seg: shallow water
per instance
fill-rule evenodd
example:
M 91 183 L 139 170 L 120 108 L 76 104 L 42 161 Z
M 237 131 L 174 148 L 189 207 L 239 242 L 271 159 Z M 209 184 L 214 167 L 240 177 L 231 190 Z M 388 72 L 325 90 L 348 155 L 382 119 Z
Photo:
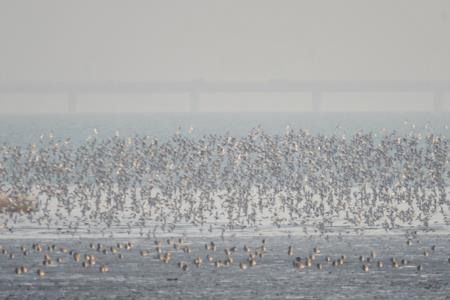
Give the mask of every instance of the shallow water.
M 424 234 L 408 248 L 404 235 L 392 234 L 385 235 L 379 231 L 364 236 L 350 235 L 331 235 L 329 242 L 317 236 L 309 238 L 290 228 L 274 229 L 270 232 L 245 231 L 227 234 L 224 240 L 214 238 L 218 245 L 217 258 L 224 259 L 223 248 L 236 245 L 240 250 L 236 257 L 237 261 L 245 259 L 242 249 L 244 244 L 254 247 L 260 245 L 262 237 L 268 237 L 267 255 L 257 262 L 257 266 L 241 272 L 237 264 L 217 270 L 209 263 L 198 269 L 191 262 L 199 254 L 205 259 L 204 243 L 209 242 L 217 232 L 189 233 L 187 241 L 193 248 L 191 256 L 177 251 L 171 263 L 166 265 L 155 258 L 153 250 L 150 256 L 142 258 L 139 254 L 140 249 L 154 249 L 153 240 L 138 238 L 138 231 L 129 235 L 125 228 L 117 229 L 113 237 L 108 238 L 83 232 L 83 238 L 68 238 L 56 229 L 34 228 L 33 224 L 28 227 L 19 227 L 12 233 L 2 229 L 0 237 L 0 245 L 17 256 L 13 259 L 0 254 L 0 299 L 92 299 L 96 298 L 149 299 L 396 299 L 450 299 L 450 248 L 448 228 L 441 228 L 441 234 Z M 429 131 L 449 136 L 448 123 L 450 114 L 398 113 L 383 114 L 295 113 L 262 114 L 196 114 L 98 115 L 72 115 L 0 116 L 0 143 L 25 144 L 38 140 L 41 134 L 47 134 L 51 131 L 59 138 L 71 138 L 75 142 L 82 142 L 97 127 L 100 137 L 109 137 L 119 131 L 121 136 L 148 135 L 164 139 L 171 136 L 180 126 L 185 133 L 190 126 L 194 127 L 193 136 L 229 132 L 234 135 L 243 135 L 259 124 L 270 134 L 283 134 L 287 124 L 296 129 L 307 129 L 314 133 L 325 134 L 352 134 L 360 130 L 378 132 L 383 128 L 406 133 L 413 131 Z M 50 253 L 51 258 L 64 257 L 66 262 L 58 266 L 42 267 L 43 253 L 30 252 L 28 256 L 20 255 L 19 246 L 23 244 L 30 248 L 35 240 L 46 244 L 53 243 L 85 253 L 95 253 L 98 257 L 96 267 L 84 269 L 67 254 L 55 252 Z M 315 267 L 301 271 L 292 268 L 292 261 L 295 256 L 307 257 L 315 246 L 320 246 L 322 255 L 316 259 L 322 261 L 326 255 L 337 258 L 344 254 L 349 258 L 343 267 L 333 267 L 328 262 L 320 272 Z M 121 260 L 111 254 L 104 255 L 88 248 L 90 242 L 100 242 L 108 246 L 131 240 L 137 245 L 132 251 L 122 251 L 125 259 Z M 370 272 L 364 273 L 361 268 L 360 255 L 368 256 L 371 250 L 376 250 L 378 259 L 385 261 L 385 267 L 379 270 L 374 263 L 369 264 Z M 388 261 L 392 256 L 408 259 L 411 263 L 394 270 Z M 15 275 L 14 269 L 23 264 L 27 265 L 31 272 L 20 276 Z M 175 264 L 181 260 L 189 262 L 189 271 L 183 272 Z M 98 266 L 103 263 L 109 266 L 110 272 L 103 274 L 98 272 Z M 37 267 L 43 269 L 48 274 L 40 280 L 36 274 Z M 296 248 L 293 258 L 286 255 L 289 244 Z M 418 273 L 415 267 L 419 264 L 423 264 L 423 271 Z M 422 254 L 426 248 L 431 254 L 428 258 Z M 434 254 L 430 249 L 431 245 L 438 246 Z M 286 235 L 291 230 L 291 238 Z
M 186 243 L 190 244 L 193 252 L 189 255 L 177 250 L 169 264 L 164 264 L 155 258 L 153 241 L 146 239 L 131 239 L 135 246 L 131 251 L 121 250 L 124 256 L 122 260 L 110 253 L 105 255 L 89 248 L 91 242 L 112 245 L 129 240 L 117 239 L 56 239 L 40 241 L 46 244 L 52 243 L 85 253 L 97 254 L 97 265 L 85 270 L 67 254 L 55 252 L 49 253 L 52 258 L 65 257 L 65 262 L 58 266 L 43 267 L 41 263 L 43 253 L 30 252 L 28 256 L 20 255 L 18 247 L 25 244 L 30 249 L 33 239 L 0 240 L 0 244 L 5 248 L 16 253 L 16 258 L 12 259 L 0 254 L 0 298 L 15 299 L 52 299 L 69 298 L 88 299 L 92 298 L 163 299 L 360 299 L 450 299 L 450 265 L 447 261 L 450 255 L 449 235 L 424 235 L 410 247 L 406 245 L 404 235 L 392 235 L 330 237 L 329 241 L 316 236 L 306 237 L 267 237 L 267 254 L 257 261 L 257 265 L 241 272 L 237 264 L 216 271 L 212 263 L 197 269 L 191 262 L 198 254 L 205 259 L 206 254 L 203 245 L 211 240 L 204 238 L 187 238 Z M 235 245 L 239 249 L 235 256 L 237 262 L 246 258 L 242 250 L 244 244 L 254 248 L 261 245 L 262 236 L 216 238 L 217 250 L 213 255 L 218 259 L 224 259 L 223 249 Z M 300 271 L 292 268 L 292 261 L 295 256 L 307 257 L 315 246 L 320 247 L 321 255 L 316 257 L 313 267 Z M 369 256 L 373 249 L 376 253 L 376 260 L 384 260 L 384 269 L 378 269 L 373 261 L 369 265 L 369 273 L 363 273 L 359 255 Z M 326 256 L 337 258 L 343 254 L 347 256 L 347 262 L 341 267 L 332 267 L 331 263 L 325 264 L 323 270 L 316 269 L 315 264 Z M 399 261 L 403 258 L 408 259 L 409 263 L 396 269 L 392 268 L 389 261 L 392 256 Z M 14 274 L 14 268 L 25 263 L 30 269 L 29 273 L 18 276 Z M 175 265 L 181 260 L 189 262 L 189 270 L 184 273 Z M 99 264 L 107 264 L 111 270 L 107 273 L 98 273 Z M 46 277 L 39 279 L 35 274 L 37 267 L 46 271 Z M 138 252 L 143 249 L 151 249 L 151 256 L 141 257 Z M 295 247 L 294 257 L 287 256 L 288 244 Z M 430 252 L 429 258 L 422 255 L 425 248 Z M 422 264 L 423 272 L 416 271 L 417 264 Z M 436 252 L 431 252 L 430 245 L 436 245 Z

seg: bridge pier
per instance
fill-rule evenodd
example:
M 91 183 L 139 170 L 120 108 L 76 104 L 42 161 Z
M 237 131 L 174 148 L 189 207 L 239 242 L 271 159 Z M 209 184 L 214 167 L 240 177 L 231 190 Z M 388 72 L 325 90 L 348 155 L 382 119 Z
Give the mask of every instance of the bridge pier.
M 68 98 L 67 103 L 68 113 L 76 113 L 77 111 L 78 102 L 78 98 L 76 93 L 71 92 L 71 93 L 68 94 Z
M 321 109 L 322 103 L 323 101 L 322 96 L 322 92 L 318 89 L 314 89 L 312 92 L 312 108 L 313 112 L 319 112 Z
M 194 113 L 199 112 L 200 108 L 200 93 L 196 91 L 194 91 L 189 93 L 189 109 L 191 113 Z
M 435 91 L 433 94 L 433 99 L 434 111 L 437 112 L 443 111 L 444 107 L 444 103 L 445 93 L 442 91 Z

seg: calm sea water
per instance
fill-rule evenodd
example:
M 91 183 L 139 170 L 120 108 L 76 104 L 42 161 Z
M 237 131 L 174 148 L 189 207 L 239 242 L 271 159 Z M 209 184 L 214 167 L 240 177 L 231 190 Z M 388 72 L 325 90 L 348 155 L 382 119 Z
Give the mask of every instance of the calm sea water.
M 253 127 L 260 126 L 267 132 L 273 134 L 284 134 L 287 125 L 294 129 L 306 129 L 313 133 L 329 135 L 334 134 L 352 134 L 360 130 L 378 132 L 384 128 L 388 130 L 395 130 L 402 133 L 408 133 L 412 131 L 433 132 L 449 136 L 450 113 L 353 113 L 201 113 L 197 114 L 179 113 L 147 114 L 96 115 L 92 114 L 78 115 L 0 115 L 0 142 L 6 142 L 16 144 L 22 144 L 39 139 L 40 135 L 53 132 L 56 137 L 69 138 L 76 142 L 82 141 L 93 132 L 94 128 L 98 130 L 100 137 L 108 137 L 113 135 L 118 131 L 121 136 L 144 135 L 155 136 L 162 139 L 172 135 L 181 127 L 181 133 L 187 133 L 190 127 L 194 128 L 192 135 L 197 136 L 213 133 L 229 133 L 235 135 L 246 135 Z

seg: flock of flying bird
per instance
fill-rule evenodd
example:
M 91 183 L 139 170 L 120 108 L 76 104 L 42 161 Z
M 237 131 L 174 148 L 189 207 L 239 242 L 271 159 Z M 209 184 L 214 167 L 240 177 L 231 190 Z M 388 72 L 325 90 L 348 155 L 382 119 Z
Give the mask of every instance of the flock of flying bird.
M 180 224 L 224 230 L 268 225 L 312 227 L 321 234 L 333 229 L 333 225 L 344 225 L 360 229 L 376 227 L 389 231 L 404 226 L 429 226 L 433 223 L 449 224 L 449 211 L 448 182 L 450 178 L 450 141 L 446 136 L 413 132 L 406 134 L 385 131 L 379 134 L 360 132 L 350 136 L 311 134 L 304 130 L 287 129 L 285 134 L 269 135 L 257 126 L 246 135 L 212 134 L 197 137 L 177 133 L 165 140 L 144 136 L 100 138 L 96 130 L 83 143 L 75 143 L 68 139 L 58 139 L 51 134 L 27 145 L 11 145 L 6 143 L 0 146 L 0 192 L 10 196 L 27 195 L 34 199 L 33 209 L 30 213 L 14 212 L 0 214 L 3 227 L 13 230 L 16 225 L 25 222 L 77 232 L 80 228 L 110 230 L 117 226 L 141 229 L 141 234 L 154 235 L 157 230 L 171 232 Z
M 42 259 L 42 266 L 34 270 L 39 277 L 46 276 L 45 267 L 64 265 L 68 259 L 84 268 L 97 266 L 99 273 L 109 272 L 109 265 L 101 263 L 103 255 L 112 255 L 122 260 L 131 251 L 138 251 L 141 257 L 151 256 L 165 264 L 173 262 L 183 271 L 204 265 L 212 265 L 216 269 L 237 265 L 242 271 L 259 264 L 267 253 L 266 239 L 254 247 L 236 246 L 224 249 L 220 257 L 215 242 L 205 244 L 205 253 L 192 253 L 192 246 L 183 239 L 156 240 L 155 231 L 171 232 L 178 226 L 217 227 L 223 230 L 267 225 L 311 227 L 322 234 L 333 230 L 333 225 L 345 225 L 359 230 L 370 227 L 383 228 L 387 231 L 404 226 L 416 226 L 432 227 L 432 223 L 449 224 L 449 211 L 448 182 L 450 178 L 450 140 L 440 135 L 417 133 L 402 134 L 384 131 L 380 134 L 359 132 L 349 137 L 333 135 L 313 135 L 304 130 L 287 129 L 284 135 L 267 135 L 259 126 L 244 136 L 210 134 L 198 138 L 178 133 L 163 141 L 145 136 L 99 138 L 97 131 L 80 144 L 67 139 L 57 139 L 51 134 L 27 145 L 15 145 L 3 144 L 0 148 L 0 192 L 12 199 L 22 195 L 33 198 L 33 209 L 26 211 L 12 211 L 0 213 L 0 222 L 12 232 L 17 225 L 27 222 L 76 232 L 81 228 L 108 230 L 124 225 L 128 228 L 140 228 L 142 234 L 153 234 L 155 242 L 154 248 L 136 250 L 131 242 L 106 245 L 91 243 L 88 250 L 75 249 L 36 242 L 31 245 L 21 245 L 18 250 L 0 247 L 0 253 L 12 260 L 19 255 Z M 345 254 L 333 258 L 322 254 L 318 246 L 306 256 L 291 260 L 295 269 L 338 267 L 349 263 L 349 258 Z M 359 257 L 362 272 L 368 272 L 369 268 L 383 268 L 387 262 L 377 260 L 375 251 Z M 393 269 L 412 264 L 405 258 L 398 260 L 392 256 L 390 263 Z M 15 267 L 15 274 L 22 275 L 29 272 L 29 266 L 23 264 Z M 433 246 L 423 251 L 423 256 L 428 256 L 437 249 Z M 286 255 L 295 257 L 295 247 L 289 246 Z M 409 237 L 406 242 L 409 247 L 415 237 Z M 422 264 L 416 264 L 417 271 L 422 271 Z

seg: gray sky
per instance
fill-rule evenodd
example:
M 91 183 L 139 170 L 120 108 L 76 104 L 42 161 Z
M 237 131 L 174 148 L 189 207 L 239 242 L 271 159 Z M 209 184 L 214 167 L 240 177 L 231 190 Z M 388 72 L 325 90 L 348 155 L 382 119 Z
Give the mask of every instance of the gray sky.
M 72 82 L 206 80 L 259 80 L 278 79 L 301 80 L 450 80 L 450 1 L 446 0 L 270 0 L 199 0 L 123 1 L 107 0 L 41 1 L 0 0 L 0 82 Z M 308 110 L 311 106 L 308 95 L 227 95 L 202 97 L 201 104 L 203 110 Z M 79 110 L 84 111 L 97 111 L 188 110 L 184 95 L 147 96 L 133 95 L 124 103 L 123 96 L 98 96 L 86 95 L 80 98 Z M 392 104 L 392 95 L 354 95 L 327 95 L 324 100 L 325 109 L 334 110 L 356 109 L 360 110 L 403 109 L 405 105 L 414 110 L 430 109 L 430 95 L 399 95 L 397 104 Z M 48 112 L 63 111 L 67 108 L 63 96 L 0 95 L 2 105 L 0 112 Z

